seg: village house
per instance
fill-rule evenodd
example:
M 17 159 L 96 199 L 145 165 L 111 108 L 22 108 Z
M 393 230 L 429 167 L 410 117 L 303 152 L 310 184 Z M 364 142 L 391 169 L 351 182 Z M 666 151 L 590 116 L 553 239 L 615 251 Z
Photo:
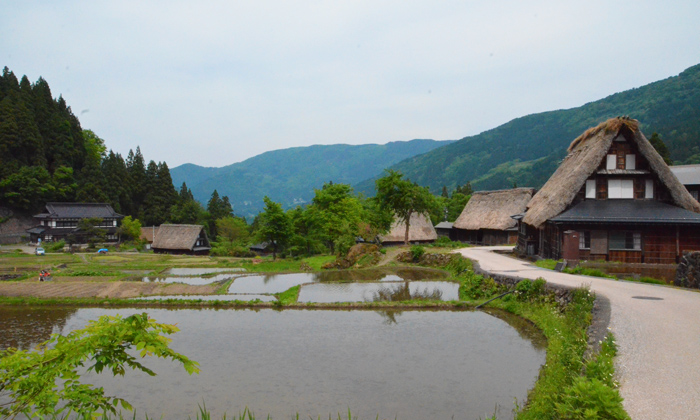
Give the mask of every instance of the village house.
M 535 191 L 533 188 L 513 188 L 515 189 L 474 192 L 460 215 L 454 223 L 452 237 L 456 240 L 476 244 L 491 245 L 516 244 L 518 235 L 517 222 L 511 217 L 524 212 Z
M 676 263 L 685 251 L 700 250 L 700 205 L 679 181 L 640 130 L 636 120 L 624 117 L 611 119 L 585 132 L 571 143 L 566 157 L 548 181 L 529 203 L 525 215 L 515 217 L 520 221 L 517 249 L 520 253 L 556 259 L 618 261 L 628 263 L 648 263 L 661 264 Z
M 437 238 L 437 234 L 433 225 L 429 217 L 425 214 L 414 213 L 409 217 L 409 242 L 414 244 L 419 243 L 429 243 L 434 242 Z M 405 238 L 406 224 L 395 217 L 388 234 L 378 236 L 383 245 L 394 245 L 403 244 Z
M 65 240 L 67 242 L 85 243 L 84 233 L 77 226 L 82 219 L 100 219 L 100 223 L 95 226 L 105 231 L 105 242 L 118 242 L 118 222 L 124 217 L 114 211 L 110 204 L 102 203 L 65 203 L 51 202 L 46 204 L 44 213 L 32 216 L 37 220 L 38 225 L 27 230 L 30 235 L 30 241 L 33 243 Z
M 199 225 L 171 224 L 164 224 L 159 226 L 151 247 L 155 253 L 183 254 L 196 255 L 207 255 L 211 248 L 210 243 L 203 226 Z
M 684 165 L 670 166 L 671 171 L 686 188 L 694 199 L 697 201 L 700 196 L 700 165 L 696 164 Z

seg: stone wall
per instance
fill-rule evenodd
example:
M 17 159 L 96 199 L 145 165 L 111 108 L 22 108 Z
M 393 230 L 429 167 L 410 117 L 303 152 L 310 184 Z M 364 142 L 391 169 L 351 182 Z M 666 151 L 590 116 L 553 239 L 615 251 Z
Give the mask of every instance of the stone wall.
M 685 252 L 678 266 L 674 283 L 677 286 L 692 288 L 700 288 L 700 252 L 694 251 L 692 252 Z

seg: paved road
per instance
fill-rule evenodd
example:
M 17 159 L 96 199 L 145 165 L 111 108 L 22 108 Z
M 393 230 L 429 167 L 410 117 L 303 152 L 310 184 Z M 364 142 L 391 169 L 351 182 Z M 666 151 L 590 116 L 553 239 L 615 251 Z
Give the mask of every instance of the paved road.
M 482 269 L 495 273 L 535 279 L 541 277 L 551 283 L 572 286 L 588 285 L 592 291 L 609 299 L 611 308 L 610 327 L 615 335 L 619 348 L 616 366 L 625 408 L 633 420 L 686 419 L 700 419 L 700 293 L 671 287 L 566 274 L 540 268 L 513 258 L 492 252 L 496 247 L 461 248 L 458 252 L 468 258 L 478 261 Z

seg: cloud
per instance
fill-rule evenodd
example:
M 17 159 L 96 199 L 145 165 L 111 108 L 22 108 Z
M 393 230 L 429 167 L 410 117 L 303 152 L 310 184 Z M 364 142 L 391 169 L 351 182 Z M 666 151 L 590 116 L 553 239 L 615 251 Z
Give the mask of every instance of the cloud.
M 693 17 L 700 13 L 700 4 L 678 0 L 662 4 L 651 2 L 598 2 L 573 2 L 381 1 L 289 2 L 163 1 L 89 2 L 67 1 L 56 3 L 17 2 L 6 6 L 1 18 L 0 55 L 10 69 L 35 81 L 40 75 L 49 81 L 55 95 L 62 94 L 74 109 L 91 111 L 79 113 L 83 127 L 92 129 L 121 154 L 140 145 L 147 159 L 166 160 L 171 167 L 188 162 L 209 166 L 226 165 L 272 149 L 314 144 L 383 142 L 416 138 L 454 139 L 477 133 L 526 114 L 577 105 L 673 75 L 698 62 L 700 30 Z

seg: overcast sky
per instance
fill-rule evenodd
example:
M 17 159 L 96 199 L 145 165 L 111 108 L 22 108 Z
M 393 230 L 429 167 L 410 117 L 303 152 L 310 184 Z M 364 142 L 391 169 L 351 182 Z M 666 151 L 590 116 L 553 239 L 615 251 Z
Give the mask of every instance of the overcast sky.
M 146 160 L 166 161 L 171 168 L 188 162 L 206 166 L 224 166 L 270 150 L 316 144 L 365 144 L 418 138 L 457 139 L 490 129 L 517 117 L 537 112 L 573 107 L 674 75 L 700 61 L 700 0 L 580 1 L 320 1 L 42 1 L 0 1 L 0 66 L 7 66 L 19 77 L 26 74 L 33 83 L 41 76 L 49 82 L 54 96 L 63 95 L 84 128 L 93 130 L 111 149 L 124 154 L 140 145 Z

